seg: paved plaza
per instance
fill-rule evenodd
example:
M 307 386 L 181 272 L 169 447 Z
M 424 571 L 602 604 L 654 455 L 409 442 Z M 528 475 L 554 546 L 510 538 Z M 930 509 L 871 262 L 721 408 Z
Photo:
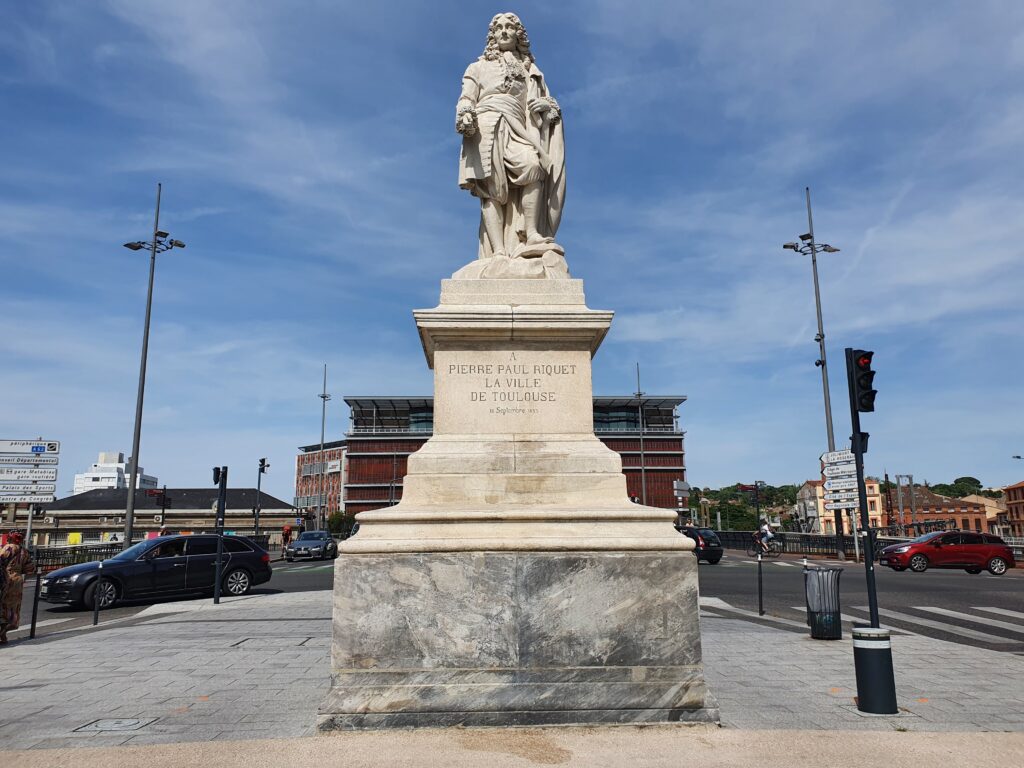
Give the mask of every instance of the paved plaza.
M 127 621 L 91 630 L 78 630 L 15 643 L 0 652 L 0 675 L 4 705 L 0 718 L 0 750 L 128 746 L 166 743 L 299 738 L 314 741 L 372 737 L 354 734 L 313 737 L 317 708 L 328 687 L 331 592 L 325 591 L 256 595 L 228 600 L 216 607 L 208 600 L 154 605 Z M 893 642 L 900 716 L 866 716 L 857 712 L 851 641 L 814 641 L 796 626 L 713 615 L 714 601 L 708 601 L 701 624 L 708 682 L 720 705 L 724 729 L 765 730 L 911 732 L 1016 732 L 1008 743 L 1024 743 L 1024 657 L 905 634 L 896 635 Z

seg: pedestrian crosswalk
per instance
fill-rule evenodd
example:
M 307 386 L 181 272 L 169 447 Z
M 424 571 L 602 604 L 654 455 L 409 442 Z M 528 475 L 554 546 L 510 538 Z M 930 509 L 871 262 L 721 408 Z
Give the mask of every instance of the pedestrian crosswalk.
M 948 641 L 981 646 L 995 650 L 1024 653 L 1024 612 L 993 606 L 969 606 L 959 610 L 938 606 L 923 606 L 880 607 L 878 611 L 883 626 L 898 634 L 927 636 Z M 778 626 L 798 628 L 798 631 L 806 631 L 806 607 L 801 605 L 788 608 L 770 608 L 764 616 L 758 616 L 758 611 L 732 605 L 720 598 L 702 596 L 700 600 L 701 614 L 721 618 L 739 618 L 764 622 Z M 863 623 L 869 619 L 869 608 L 865 606 L 844 607 L 840 616 L 848 632 L 854 622 Z
M 317 563 L 299 564 L 297 565 L 289 563 L 286 564 L 282 563 L 274 566 L 275 573 L 293 573 L 306 571 L 325 570 L 333 569 L 334 564 L 330 562 L 326 563 Z

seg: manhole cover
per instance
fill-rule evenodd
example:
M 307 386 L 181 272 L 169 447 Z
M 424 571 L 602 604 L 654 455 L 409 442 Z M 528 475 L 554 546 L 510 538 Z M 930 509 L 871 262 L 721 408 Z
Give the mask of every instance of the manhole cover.
M 126 718 L 120 718 L 118 719 L 99 719 L 75 729 L 75 732 L 106 731 L 131 731 L 138 730 L 154 722 L 157 718 L 144 719 Z

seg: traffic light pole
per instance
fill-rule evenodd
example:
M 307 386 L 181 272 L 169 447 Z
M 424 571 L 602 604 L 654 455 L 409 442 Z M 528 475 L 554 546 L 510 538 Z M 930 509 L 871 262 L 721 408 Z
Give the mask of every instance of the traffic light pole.
M 223 564 L 223 543 L 226 497 L 226 487 L 228 472 L 228 466 L 214 468 L 214 478 L 218 485 L 218 496 L 216 517 L 217 549 L 215 567 L 214 604 L 219 604 L 221 595 L 221 587 Z
M 857 387 L 855 381 L 857 365 L 855 361 L 855 351 L 851 348 L 845 349 L 852 429 L 851 448 L 855 458 L 858 493 L 858 502 L 862 529 L 865 535 L 864 558 L 871 627 L 876 629 L 880 626 L 878 609 L 874 562 L 874 533 L 870 526 L 868 511 L 863 456 L 865 449 L 865 435 L 861 432 L 859 415 Z

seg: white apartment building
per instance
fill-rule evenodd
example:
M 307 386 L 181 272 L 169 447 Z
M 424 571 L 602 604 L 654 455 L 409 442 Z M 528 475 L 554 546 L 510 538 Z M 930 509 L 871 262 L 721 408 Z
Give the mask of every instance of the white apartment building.
M 130 464 L 125 462 L 124 453 L 114 452 L 101 452 L 96 462 L 85 472 L 76 474 L 74 478 L 73 495 L 97 489 L 127 489 L 131 472 Z M 138 471 L 137 482 L 137 489 L 154 489 L 158 487 L 158 481 L 157 477 L 144 474 L 144 469 L 140 467 Z

